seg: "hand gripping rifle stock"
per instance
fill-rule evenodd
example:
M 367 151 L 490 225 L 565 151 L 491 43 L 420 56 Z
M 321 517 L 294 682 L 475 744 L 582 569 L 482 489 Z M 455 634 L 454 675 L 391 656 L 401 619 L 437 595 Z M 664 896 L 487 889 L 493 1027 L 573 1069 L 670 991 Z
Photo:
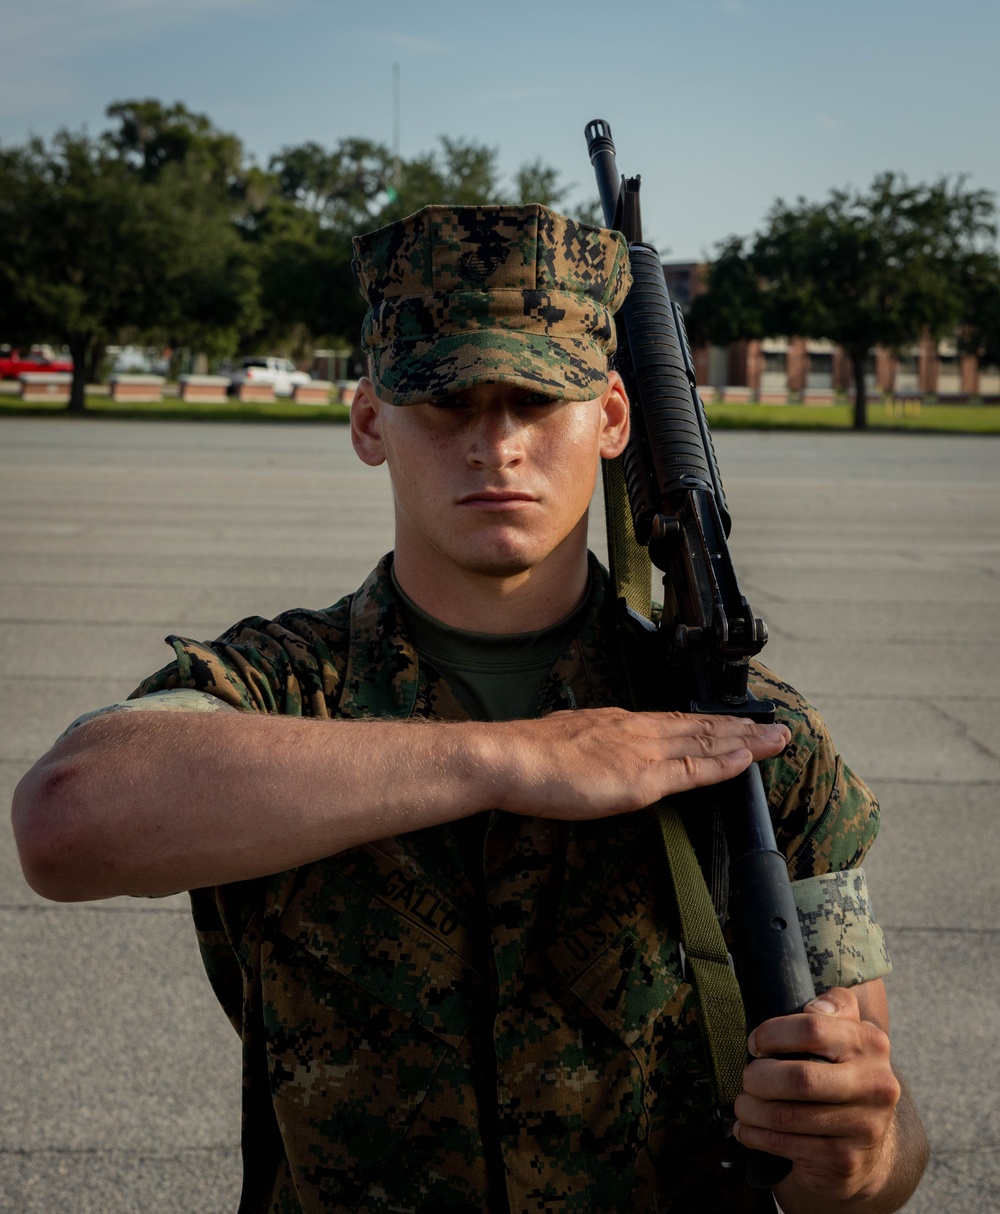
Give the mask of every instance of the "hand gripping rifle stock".
M 634 284 L 616 318 L 618 345 L 616 359 L 631 405 L 631 435 L 622 460 L 635 537 L 664 576 L 664 608 L 660 628 L 669 669 L 685 671 L 694 693 L 689 710 L 705 714 L 728 714 L 773 721 L 774 704 L 756 699 L 748 688 L 749 660 L 764 647 L 768 633 L 740 591 L 727 543 L 731 522 L 680 309 L 670 299 L 658 251 L 642 241 L 638 177 L 620 179 L 609 124 L 598 119 L 587 125 L 586 135 L 607 225 L 623 232 L 628 242 Z M 815 993 L 783 854 L 778 851 L 759 768 L 753 763 L 747 771 L 710 791 L 719 804 L 729 861 L 729 912 L 736 972 L 750 1030 L 770 1017 L 799 1012 Z M 759 1188 L 779 1182 L 791 1167 L 785 1160 L 753 1152 L 747 1179 Z

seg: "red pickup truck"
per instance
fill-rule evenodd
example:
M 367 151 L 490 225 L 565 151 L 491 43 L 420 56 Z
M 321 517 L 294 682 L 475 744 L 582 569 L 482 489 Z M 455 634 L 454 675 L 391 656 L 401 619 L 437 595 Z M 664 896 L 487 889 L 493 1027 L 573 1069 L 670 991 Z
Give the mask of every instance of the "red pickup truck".
M 16 379 L 22 372 L 72 372 L 73 367 L 72 361 L 35 348 L 23 356 L 16 350 L 5 347 L 0 349 L 0 379 Z

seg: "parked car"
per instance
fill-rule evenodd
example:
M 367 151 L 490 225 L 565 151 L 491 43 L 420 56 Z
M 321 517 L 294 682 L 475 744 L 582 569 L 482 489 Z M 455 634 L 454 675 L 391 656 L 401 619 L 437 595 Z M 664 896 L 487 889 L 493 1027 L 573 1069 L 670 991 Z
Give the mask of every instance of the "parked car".
M 5 346 L 0 348 L 0 379 L 13 380 L 24 372 L 72 372 L 73 364 L 71 360 L 55 355 L 49 347 L 32 347 L 30 352 L 22 356 L 18 350 Z
M 311 377 L 308 372 L 298 370 L 290 360 L 271 356 L 256 356 L 242 359 L 238 369 L 231 375 L 230 392 L 235 393 L 240 385 L 246 383 L 272 385 L 276 396 L 291 396 L 295 386 L 311 382 Z

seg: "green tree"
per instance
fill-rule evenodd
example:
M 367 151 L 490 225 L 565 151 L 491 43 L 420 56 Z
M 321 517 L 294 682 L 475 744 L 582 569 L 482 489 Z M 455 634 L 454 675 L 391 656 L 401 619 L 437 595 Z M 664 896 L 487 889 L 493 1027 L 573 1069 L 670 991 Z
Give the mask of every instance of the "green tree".
M 330 152 L 314 142 L 284 148 L 270 160 L 269 169 L 276 177 L 282 198 L 315 215 L 323 226 L 339 230 L 346 236 L 363 229 L 370 221 L 392 177 L 393 167 L 391 154 L 385 146 L 366 139 L 344 138 Z
M 710 266 L 708 293 L 697 296 L 693 301 L 685 323 L 691 340 L 698 345 L 710 340 L 719 345 L 727 345 L 735 341 L 764 337 L 767 332 L 768 320 L 765 314 L 766 295 L 761 286 L 758 272 L 750 256 L 746 239 L 734 236 L 719 244 L 717 257 Z
M 580 222 L 594 226 L 603 227 L 607 226 L 604 216 L 601 202 L 599 198 L 595 197 L 584 202 L 578 203 L 564 212 Z
M 965 291 L 970 260 L 980 256 L 995 234 L 993 197 L 987 190 L 967 190 L 964 177 L 911 186 L 903 176 L 886 172 L 876 177 L 869 191 L 833 190 L 826 202 L 814 203 L 801 198 L 793 206 L 780 200 L 772 208 L 763 231 L 747 242 L 734 238 L 724 244 L 709 274 L 709 296 L 694 315 L 696 329 L 721 342 L 740 336 L 791 334 L 828 338 L 843 347 L 851 363 L 855 395 L 854 428 L 867 426 L 865 362 L 874 345 L 897 349 L 913 343 L 926 331 L 937 337 L 956 331 L 967 311 Z
M 364 315 L 364 305 L 351 274 L 352 236 L 399 218 L 429 204 L 481 204 L 504 199 L 557 205 L 567 192 L 558 184 L 558 173 L 539 161 L 521 166 L 514 176 L 512 191 L 504 187 L 497 164 L 496 150 L 469 140 L 442 137 L 439 148 L 399 163 L 398 170 L 386 146 L 362 139 L 342 139 L 331 151 L 314 142 L 285 147 L 269 162 L 269 186 L 245 177 L 247 210 L 241 222 L 259 267 L 263 316 L 253 340 L 289 344 L 293 332 L 306 332 L 317 338 L 355 341 Z
M 154 99 L 115 102 L 106 109 L 107 117 L 118 123 L 117 127 L 105 133 L 101 140 L 112 154 L 137 172 L 144 182 L 156 181 L 168 166 L 183 166 L 186 172 L 224 188 L 231 187 L 242 167 L 243 151 L 241 141 L 234 135 L 217 130 L 206 116 L 190 112 L 180 101 L 169 107 Z
M 256 215 L 247 246 L 258 272 L 261 308 L 258 325 L 244 335 L 244 345 L 266 345 L 285 349 L 328 341 L 353 340 L 359 331 L 365 307 L 354 283 L 351 265 L 353 251 L 349 236 L 337 229 L 322 224 L 318 214 L 278 196 Z
M 499 186 L 499 175 L 497 167 L 497 150 L 465 139 L 441 136 L 441 154 L 432 154 L 430 162 L 437 179 L 436 196 L 432 201 L 453 205 L 475 205 L 496 202 Z
M 962 285 L 964 305 L 960 333 L 960 345 L 963 351 L 974 354 L 985 365 L 1000 366 L 1000 257 L 995 250 L 988 250 L 968 260 Z
M 520 205 L 535 203 L 557 209 L 564 201 L 571 187 L 559 184 L 559 171 L 546 165 L 539 158 L 532 162 L 524 162 L 514 174 L 515 198 Z
M 247 339 L 287 347 L 305 339 L 356 342 L 364 313 L 364 302 L 357 291 L 351 269 L 353 236 L 417 209 L 423 203 L 410 204 L 418 190 L 413 187 L 414 170 L 409 166 L 402 170 L 411 184 L 393 196 L 394 163 L 390 151 L 383 145 L 361 138 L 344 138 L 331 151 L 314 142 L 284 148 L 270 161 L 269 169 L 275 189 L 243 218 L 244 232 L 252 246 L 260 274 L 262 314 L 260 328 Z
M 48 145 L 36 139 L 22 147 L 0 148 L 0 286 L 0 319 L 5 337 L 23 341 L 53 339 L 68 343 L 75 363 L 71 409 L 84 408 L 84 387 L 108 340 L 124 333 L 224 354 L 262 342 L 286 346 L 318 339 L 355 339 L 365 308 L 351 274 L 352 237 L 432 203 L 476 204 L 508 199 L 558 205 L 568 192 L 540 160 L 520 166 L 509 189 L 501 184 L 496 150 L 467 139 L 443 137 L 437 150 L 397 163 L 384 144 L 346 137 L 329 150 L 314 142 L 282 148 L 265 170 L 244 164 L 242 142 L 179 102 L 168 105 L 152 98 L 117 101 L 106 110 L 112 126 L 96 139 L 63 131 Z
M 256 281 L 230 217 L 230 206 L 213 182 L 184 164 L 163 167 L 152 181 L 107 141 L 63 131 L 47 145 L 37 138 L 22 147 L 0 149 L 0 272 L 6 289 L 0 292 L 0 322 L 14 321 L 16 330 L 67 343 L 74 365 L 70 410 L 84 410 L 86 372 L 110 335 L 125 329 L 144 334 L 161 333 L 175 341 L 203 337 L 222 345 L 235 345 L 236 335 L 256 307 Z
M 558 170 L 545 165 L 540 159 L 524 163 L 515 171 L 510 185 L 505 184 L 499 171 L 497 150 L 473 141 L 442 136 L 439 149 L 402 163 L 398 201 L 393 199 L 383 212 L 385 219 L 400 217 L 428 204 L 469 205 L 508 202 L 522 205 L 533 202 L 552 207 L 560 207 L 572 188 L 560 184 Z

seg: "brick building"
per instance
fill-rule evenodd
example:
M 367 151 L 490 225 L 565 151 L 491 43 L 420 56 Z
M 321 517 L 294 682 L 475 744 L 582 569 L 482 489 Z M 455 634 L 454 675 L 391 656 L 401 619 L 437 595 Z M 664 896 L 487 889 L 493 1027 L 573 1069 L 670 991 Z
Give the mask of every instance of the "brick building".
M 850 363 L 843 349 L 824 339 L 778 337 L 738 341 L 726 347 L 703 346 L 693 352 L 699 385 L 705 391 L 768 402 L 788 401 L 789 397 L 815 402 L 831 399 L 836 393 L 853 393 L 853 378 Z M 866 384 L 870 394 L 927 395 L 955 401 L 977 397 L 987 400 L 1000 400 L 1000 366 L 980 366 L 975 356 L 959 354 L 954 341 L 935 342 L 926 336 L 918 344 L 897 356 L 881 346 L 870 354 L 866 371 Z M 707 289 L 707 264 L 692 262 L 666 262 L 663 271 L 672 298 L 686 311 L 693 299 Z

